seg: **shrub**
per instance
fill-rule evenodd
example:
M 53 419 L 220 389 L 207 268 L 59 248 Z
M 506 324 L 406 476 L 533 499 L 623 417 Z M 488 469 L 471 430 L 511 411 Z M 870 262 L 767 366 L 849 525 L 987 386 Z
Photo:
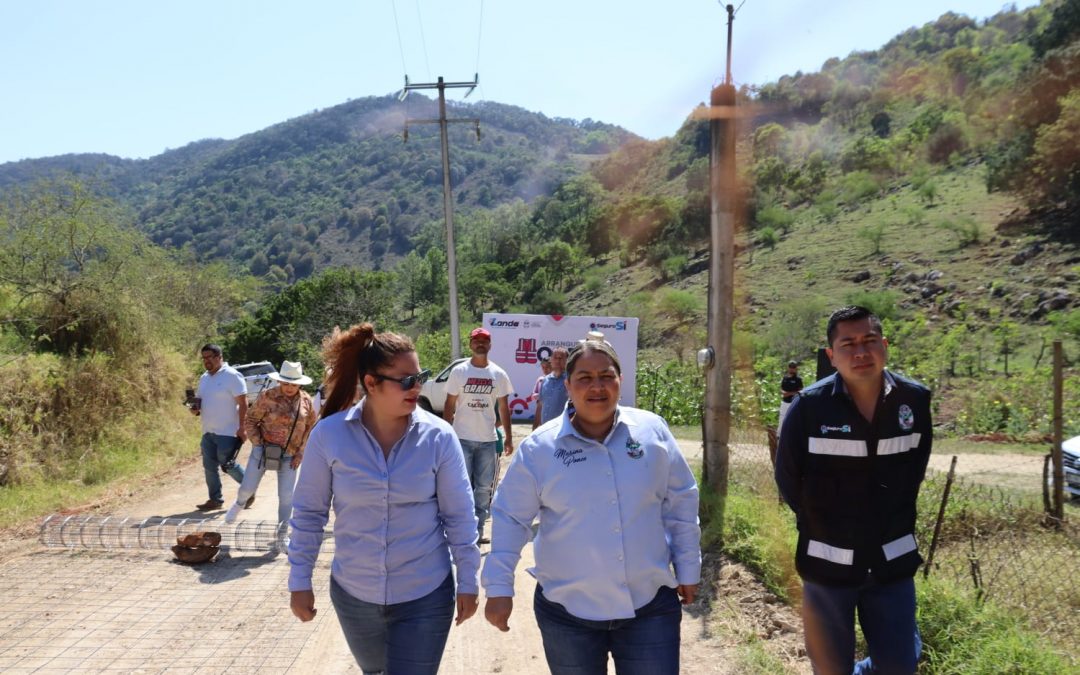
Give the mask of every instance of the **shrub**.
M 881 188 L 879 181 L 873 175 L 866 171 L 854 171 L 845 175 L 841 181 L 842 200 L 848 203 L 857 203 L 878 195 Z
M 977 221 L 969 216 L 965 216 L 954 220 L 950 219 L 944 220 L 939 223 L 939 227 L 954 234 L 957 238 L 958 248 L 964 248 L 979 242 L 981 238 L 981 229 Z
M 881 246 L 884 238 L 886 226 L 884 222 L 879 221 L 877 222 L 869 223 L 863 226 L 858 230 L 857 235 L 861 238 L 866 239 L 871 245 L 872 249 L 871 251 L 872 255 L 877 255 L 881 253 Z
M 894 320 L 898 318 L 899 312 L 897 305 L 898 294 L 889 290 L 874 291 L 860 290 L 848 294 L 845 298 L 846 304 L 863 306 L 871 310 L 882 320 Z
M 786 233 L 790 231 L 795 221 L 795 215 L 791 210 L 778 205 L 770 205 L 758 211 L 756 215 L 756 221 L 760 226 L 767 227 Z
M 663 278 L 667 280 L 675 278 L 682 274 L 688 263 L 688 259 L 686 255 L 674 255 L 663 260 L 660 267 L 662 272 Z
M 773 249 L 779 240 L 779 236 L 775 230 L 771 227 L 765 227 L 758 231 L 756 238 L 759 244 L 760 245 L 770 249 Z

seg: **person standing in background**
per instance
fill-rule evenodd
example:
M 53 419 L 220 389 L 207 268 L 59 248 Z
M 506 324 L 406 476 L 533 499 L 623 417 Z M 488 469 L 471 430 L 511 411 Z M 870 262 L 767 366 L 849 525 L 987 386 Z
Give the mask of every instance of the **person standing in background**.
M 537 379 L 532 394 L 528 397 L 527 402 L 531 402 L 535 401 L 539 398 L 541 386 L 544 379 L 551 371 L 552 367 L 551 368 L 550 358 L 540 358 L 539 363 L 542 373 Z
M 278 508 L 278 523 L 287 523 L 291 515 L 294 486 L 308 436 L 318 419 L 310 396 L 300 388 L 313 380 L 303 373 L 302 363 L 284 361 L 279 372 L 271 373 L 268 378 L 278 381 L 280 386 L 264 391 L 249 410 L 246 421 L 246 429 L 252 448 L 236 502 L 230 507 L 224 519 L 227 524 L 233 523 L 249 499 L 254 497 L 265 471 L 273 469 L 277 474 Z
M 247 388 L 245 379 L 239 372 L 224 362 L 222 348 L 215 344 L 205 344 L 200 351 L 205 371 L 200 378 L 196 393 L 200 405 L 191 409 L 193 414 L 200 416 L 203 433 L 200 444 L 205 480 L 208 490 L 208 500 L 195 508 L 201 511 L 219 510 L 224 504 L 221 480 L 218 471 L 226 473 L 238 483 L 242 482 L 245 473 L 234 461 L 237 451 L 246 439 L 245 421 L 247 412 Z
M 554 349 L 550 358 L 551 372 L 542 379 L 540 385 L 540 395 L 536 405 L 533 427 L 535 429 L 542 424 L 561 416 L 568 399 L 568 393 L 566 385 L 567 378 L 565 372 L 568 355 L 568 351 L 565 347 L 559 346 Z
M 489 513 L 498 455 L 497 422 L 503 426 L 505 455 L 513 454 L 511 419 L 508 401 L 512 388 L 510 379 L 503 369 L 488 359 L 491 346 L 491 332 L 479 326 L 470 333 L 471 358 L 461 363 L 452 370 L 447 382 L 447 395 L 444 407 L 444 418 L 452 425 L 460 440 L 472 486 L 478 523 L 479 543 L 491 543 L 484 535 L 484 529 Z
M 781 387 L 781 401 L 780 405 L 777 432 L 778 433 L 783 424 L 784 418 L 795 397 L 803 389 L 803 381 L 798 375 L 798 363 L 792 359 L 787 365 L 787 374 L 782 378 Z

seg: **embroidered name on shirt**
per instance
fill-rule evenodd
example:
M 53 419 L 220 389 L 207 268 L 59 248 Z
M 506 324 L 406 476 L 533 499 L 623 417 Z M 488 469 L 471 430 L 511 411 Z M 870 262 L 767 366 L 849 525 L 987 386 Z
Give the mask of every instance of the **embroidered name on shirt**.
M 851 433 L 851 425 L 833 426 L 823 425 L 819 428 L 821 429 L 821 433 L 826 434 L 831 431 L 834 431 L 844 433 Z
M 554 457 L 562 462 L 565 466 L 569 466 L 575 463 L 586 461 L 587 457 L 578 455 L 583 455 L 584 451 L 583 449 L 575 449 L 571 450 L 563 449 L 559 449 L 554 453 Z

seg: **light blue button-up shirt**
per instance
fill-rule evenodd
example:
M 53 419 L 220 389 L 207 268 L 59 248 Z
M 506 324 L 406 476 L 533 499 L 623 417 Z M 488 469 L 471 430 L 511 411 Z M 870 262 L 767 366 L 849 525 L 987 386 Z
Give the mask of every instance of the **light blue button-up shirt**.
M 664 420 L 650 412 L 619 406 L 613 428 L 603 443 L 585 438 L 574 429 L 567 413 L 543 425 L 523 440 L 497 490 L 492 507 L 492 550 L 484 565 L 482 580 L 487 597 L 513 597 L 513 578 L 522 548 L 530 538 L 532 521 L 539 515 L 539 529 L 534 540 L 535 566 L 527 571 L 539 581 L 546 598 L 563 606 L 574 616 L 591 621 L 633 618 L 635 610 L 651 601 L 661 586 L 699 583 L 701 565 L 698 490 L 692 473 Z
M 566 388 L 567 376 L 565 371 L 557 377 L 552 373 L 545 376 L 541 383 L 539 395 L 539 399 L 542 405 L 541 412 L 541 423 L 545 423 L 562 415 L 568 399 L 568 393 Z
M 334 511 L 335 553 L 331 568 L 333 578 L 353 597 L 374 604 L 394 604 L 421 598 L 436 589 L 450 572 L 451 554 L 457 570 L 457 592 L 478 594 L 480 558 L 474 502 L 460 444 L 451 427 L 443 420 L 419 409 L 412 414 L 405 435 L 393 446 L 388 458 L 362 422 L 363 399 L 355 406 L 320 420 L 310 434 L 294 495 L 288 558 L 290 563 L 289 591 L 310 590 L 312 573 L 332 504 Z

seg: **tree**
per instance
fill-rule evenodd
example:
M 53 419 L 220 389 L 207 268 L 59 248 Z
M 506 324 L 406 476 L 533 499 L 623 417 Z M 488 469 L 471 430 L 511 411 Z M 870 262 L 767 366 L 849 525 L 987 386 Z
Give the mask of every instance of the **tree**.
M 881 246 L 884 238 L 886 226 L 881 220 L 876 222 L 870 223 L 865 225 L 858 230 L 857 235 L 870 243 L 872 248 L 871 255 L 879 255 L 881 252 Z
M 998 353 L 1002 356 L 1004 364 L 1004 375 L 1009 378 L 1009 356 L 1015 352 L 1015 346 L 1019 336 L 1019 328 L 1015 322 L 1007 320 L 1000 322 L 993 331 L 993 335 L 998 349 Z
M 1040 127 L 1036 135 L 1033 155 L 1031 159 L 1035 175 L 1031 185 L 1036 186 L 1048 201 L 1064 200 L 1073 203 L 1080 202 L 1080 148 L 1077 143 L 1080 133 L 1080 87 L 1059 100 L 1060 112 L 1058 119 L 1051 124 Z
M 409 254 L 400 260 L 396 269 L 396 277 L 398 292 L 403 304 L 404 308 L 410 312 L 410 317 L 415 317 L 415 310 L 421 305 L 424 294 L 425 286 L 430 283 L 431 275 L 430 262 L 418 255 L 413 249 Z

